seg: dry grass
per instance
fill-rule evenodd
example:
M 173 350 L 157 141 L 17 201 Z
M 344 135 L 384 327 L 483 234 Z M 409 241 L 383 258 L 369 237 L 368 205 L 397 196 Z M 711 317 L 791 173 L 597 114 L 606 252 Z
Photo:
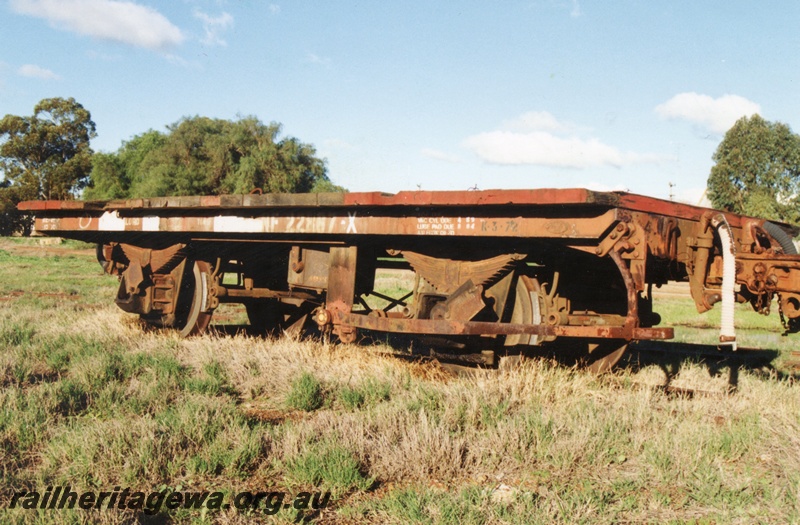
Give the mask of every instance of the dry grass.
M 324 523 L 602 523 L 614 522 L 787 523 L 800 521 L 800 397 L 792 379 L 777 380 L 742 370 L 736 394 L 729 395 L 726 374 L 712 376 L 703 364 L 684 363 L 671 384 L 711 394 L 688 397 L 664 392 L 665 374 L 658 366 L 630 368 L 602 378 L 544 361 L 527 361 L 520 368 L 455 377 L 445 374 L 435 363 L 421 364 L 397 358 L 389 347 L 329 344 L 325 342 L 209 335 L 185 341 L 169 333 L 143 332 L 137 321 L 110 305 L 108 278 L 87 279 L 79 293 L 91 301 L 23 296 L 0 303 L 0 443 L 4 498 L 14 489 L 66 484 L 82 488 L 128 486 L 151 490 L 168 487 L 190 490 L 332 490 L 334 507 L 307 518 Z M 130 512 L 8 511 L 9 522 L 115 522 L 139 519 Z M 213 513 L 178 511 L 168 514 L 170 521 L 200 523 L 291 522 L 297 515 L 286 510 L 273 517 L 224 511 Z M 314 378 L 321 399 L 318 408 L 301 409 L 288 402 L 307 377 Z M 43 261 L 29 277 L 59 268 L 53 261 Z M 87 274 L 96 271 L 87 258 Z

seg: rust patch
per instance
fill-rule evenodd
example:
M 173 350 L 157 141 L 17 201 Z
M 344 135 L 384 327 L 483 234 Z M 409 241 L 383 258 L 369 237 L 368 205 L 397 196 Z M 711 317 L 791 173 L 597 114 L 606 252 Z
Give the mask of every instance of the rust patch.
M 569 237 L 572 229 L 572 225 L 569 222 L 561 220 L 553 220 L 555 221 L 550 221 L 545 224 L 545 230 L 554 235 L 561 236 Z

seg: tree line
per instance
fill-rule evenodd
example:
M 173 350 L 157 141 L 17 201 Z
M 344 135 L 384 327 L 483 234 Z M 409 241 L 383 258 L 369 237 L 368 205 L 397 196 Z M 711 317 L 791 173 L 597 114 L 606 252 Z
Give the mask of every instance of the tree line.
M 150 130 L 127 141 L 114 153 L 93 152 L 89 141 L 96 136 L 96 128 L 89 111 L 73 99 L 53 98 L 43 100 L 35 106 L 33 116 L 6 115 L 0 122 L 0 170 L 4 178 L 0 182 L 0 234 L 6 235 L 28 228 L 28 218 L 16 212 L 16 204 L 23 200 L 46 199 L 74 199 L 101 200 L 182 195 L 202 195 L 247 193 L 257 189 L 266 192 L 301 192 L 346 191 L 329 180 L 325 159 L 318 157 L 315 147 L 296 138 L 281 136 L 281 125 L 274 122 L 265 124 L 252 115 L 233 120 L 214 119 L 200 116 L 186 117 L 168 126 L 165 132 Z
M 38 103 L 30 117 L 6 115 L 0 122 L 0 235 L 27 230 L 30 220 L 16 211 L 16 204 L 22 200 L 83 198 L 100 200 L 181 195 L 204 195 L 246 193 L 256 189 L 266 192 L 297 192 L 346 191 L 329 180 L 325 160 L 318 157 L 314 147 L 293 137 L 281 137 L 281 125 L 277 123 L 264 124 L 257 117 L 247 116 L 233 121 L 196 116 L 184 118 L 168 126 L 165 132 L 150 130 L 125 141 L 115 153 L 94 153 L 90 147 L 90 140 L 96 137 L 96 128 L 89 111 L 73 99 L 51 98 Z M 784 123 L 767 121 L 758 115 L 740 118 L 726 134 L 712 157 L 715 163 L 708 178 L 707 193 L 715 208 L 792 224 L 800 224 L 800 138 Z
M 264 124 L 253 116 L 231 121 L 197 116 L 183 119 L 167 127 L 167 133 L 151 130 L 123 143 L 116 153 L 94 153 L 89 186 L 83 192 L 85 199 L 108 199 L 181 195 L 202 195 L 247 193 L 257 188 L 265 192 L 309 192 L 342 190 L 332 184 L 328 177 L 324 160 L 317 157 L 315 148 L 292 137 L 280 138 L 281 126 L 276 123 Z

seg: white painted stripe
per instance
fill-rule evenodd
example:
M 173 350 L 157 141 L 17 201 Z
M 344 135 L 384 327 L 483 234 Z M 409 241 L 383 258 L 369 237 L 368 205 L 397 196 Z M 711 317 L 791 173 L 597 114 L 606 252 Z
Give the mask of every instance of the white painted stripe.
M 213 232 L 237 232 L 260 233 L 265 231 L 265 226 L 263 218 L 247 218 L 232 216 L 214 216 Z
M 124 231 L 125 227 L 124 221 L 116 211 L 106 211 L 99 219 L 98 229 L 102 231 Z
M 159 231 L 160 218 L 155 216 L 147 216 L 142 218 L 142 231 Z

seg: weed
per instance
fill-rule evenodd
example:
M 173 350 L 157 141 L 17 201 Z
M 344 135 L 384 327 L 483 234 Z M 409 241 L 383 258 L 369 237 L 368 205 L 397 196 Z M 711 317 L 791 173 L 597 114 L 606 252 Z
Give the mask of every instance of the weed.
M 309 412 L 320 408 L 324 402 L 324 398 L 322 385 L 316 377 L 312 373 L 305 372 L 292 382 L 290 391 L 286 399 L 286 405 L 290 408 Z
M 199 377 L 190 378 L 185 381 L 185 388 L 191 392 L 204 394 L 213 396 L 223 394 L 229 394 L 234 395 L 235 391 L 229 387 L 226 374 L 221 364 L 216 361 L 212 361 L 203 365 L 203 375 Z
M 390 400 L 391 394 L 391 383 L 379 381 L 373 378 L 368 379 L 354 386 L 345 385 L 338 389 L 338 399 L 346 410 L 354 410 Z
M 516 430 L 517 439 L 514 440 L 518 448 L 514 452 L 516 458 L 522 462 L 528 461 L 532 458 L 543 458 L 547 450 L 553 443 L 555 439 L 555 426 L 553 420 L 544 416 L 540 409 L 526 412 L 515 417 L 509 426 Z
M 407 409 L 411 412 L 416 412 L 423 411 L 435 414 L 442 412 L 445 406 L 442 393 L 433 387 L 425 385 L 419 385 L 418 389 L 407 403 Z
M 360 408 L 364 403 L 366 398 L 360 388 L 345 386 L 340 388 L 338 395 L 339 399 L 344 407 L 349 410 L 354 410 Z
M 254 429 L 242 424 L 223 429 L 215 438 L 189 458 L 186 465 L 186 469 L 189 474 L 202 475 L 220 475 L 224 473 L 235 478 L 245 478 L 260 461 L 263 450 L 260 428 Z
M 507 501 L 492 498 L 492 491 L 471 484 L 458 490 L 444 491 L 416 485 L 393 490 L 378 501 L 366 503 L 357 509 L 361 517 L 383 523 L 412 523 L 446 525 L 497 523 L 523 524 L 538 523 L 551 523 L 552 519 L 538 507 L 536 497 L 529 493 L 514 490 Z
M 367 490 L 374 482 L 374 478 L 369 478 L 362 473 L 362 468 L 358 460 L 344 447 L 329 441 L 308 443 L 303 451 L 299 454 L 287 460 L 284 464 L 287 480 L 292 484 L 308 487 L 319 486 L 339 494 L 352 489 Z
M 479 405 L 480 415 L 480 426 L 483 428 L 494 428 L 500 420 L 504 418 L 509 408 L 509 401 L 500 401 L 495 403 L 491 403 L 485 400 L 481 400 Z
M 70 379 L 67 379 L 60 382 L 55 385 L 55 392 L 57 408 L 58 412 L 64 416 L 77 415 L 86 409 L 89 403 L 89 394 L 81 383 Z
M 12 346 L 20 346 L 30 344 L 34 337 L 35 332 L 34 328 L 25 323 L 21 324 L 15 324 L 11 326 L 4 326 L 0 327 L 0 344 L 7 347 Z

